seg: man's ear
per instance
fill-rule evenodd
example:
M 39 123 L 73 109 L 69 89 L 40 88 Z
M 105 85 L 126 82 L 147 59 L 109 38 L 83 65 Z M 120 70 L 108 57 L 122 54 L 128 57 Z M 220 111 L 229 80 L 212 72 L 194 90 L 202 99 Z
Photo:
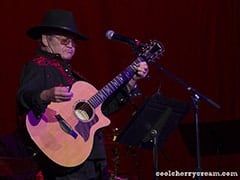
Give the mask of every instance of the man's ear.
M 41 38 L 42 45 L 45 47 L 48 47 L 48 42 L 49 44 L 48 40 L 48 36 L 46 35 L 42 35 Z

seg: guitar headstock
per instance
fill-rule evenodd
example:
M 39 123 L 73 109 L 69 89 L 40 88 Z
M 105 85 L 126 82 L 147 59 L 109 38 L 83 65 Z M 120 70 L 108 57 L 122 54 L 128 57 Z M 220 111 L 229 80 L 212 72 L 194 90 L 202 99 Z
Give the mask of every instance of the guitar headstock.
M 155 60 L 160 58 L 160 56 L 162 56 L 164 51 L 165 51 L 164 47 L 161 42 L 160 42 L 156 40 L 150 40 L 150 42 L 148 43 L 144 43 L 142 47 L 141 45 L 141 49 L 138 52 L 138 56 L 142 58 L 147 62 L 149 63 L 150 62 L 155 62 Z

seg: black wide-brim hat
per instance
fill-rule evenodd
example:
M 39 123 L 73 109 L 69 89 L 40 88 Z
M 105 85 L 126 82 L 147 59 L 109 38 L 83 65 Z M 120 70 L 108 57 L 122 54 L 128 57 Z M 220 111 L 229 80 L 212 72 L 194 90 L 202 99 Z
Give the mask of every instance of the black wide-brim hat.
M 86 40 L 89 38 L 88 37 L 78 32 L 76 24 L 72 13 L 68 11 L 62 10 L 49 10 L 43 17 L 41 25 L 33 27 L 27 30 L 27 35 L 33 39 L 38 40 L 36 39 L 40 39 L 42 34 L 57 33 L 65 35 L 65 34 L 69 35 L 78 40 Z

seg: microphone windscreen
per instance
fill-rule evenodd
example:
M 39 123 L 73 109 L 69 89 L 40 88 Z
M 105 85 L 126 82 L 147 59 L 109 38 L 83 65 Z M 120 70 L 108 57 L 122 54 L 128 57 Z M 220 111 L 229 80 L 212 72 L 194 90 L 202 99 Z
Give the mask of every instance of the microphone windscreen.
M 105 35 L 106 35 L 106 38 L 110 40 L 111 40 L 115 32 L 111 30 L 108 30 Z

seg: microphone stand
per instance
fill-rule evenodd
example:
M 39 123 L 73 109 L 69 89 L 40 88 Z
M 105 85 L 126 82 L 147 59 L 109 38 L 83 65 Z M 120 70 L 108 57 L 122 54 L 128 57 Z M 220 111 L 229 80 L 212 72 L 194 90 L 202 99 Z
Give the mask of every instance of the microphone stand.
M 157 143 L 158 137 L 158 131 L 156 129 L 152 129 L 151 131 L 151 135 L 153 143 L 153 161 L 154 165 L 153 163 L 154 167 L 154 180 L 158 180 L 159 178 L 157 175 L 159 163 L 158 162 L 158 141 Z
M 161 71 L 169 77 L 173 79 L 180 84 L 188 91 L 192 94 L 191 96 L 193 104 L 194 112 L 195 129 L 196 141 L 196 170 L 197 172 L 201 172 L 202 171 L 201 167 L 200 156 L 200 140 L 199 133 L 200 135 L 199 126 L 199 114 L 198 116 L 199 110 L 199 100 L 203 100 L 205 101 L 214 107 L 214 108 L 219 109 L 222 107 L 212 100 L 195 89 L 186 83 L 182 80 L 177 77 L 173 74 L 166 70 L 166 69 L 159 65 L 157 65 L 157 69 L 160 71 Z M 200 180 L 201 178 L 201 176 L 197 176 L 197 179 Z

